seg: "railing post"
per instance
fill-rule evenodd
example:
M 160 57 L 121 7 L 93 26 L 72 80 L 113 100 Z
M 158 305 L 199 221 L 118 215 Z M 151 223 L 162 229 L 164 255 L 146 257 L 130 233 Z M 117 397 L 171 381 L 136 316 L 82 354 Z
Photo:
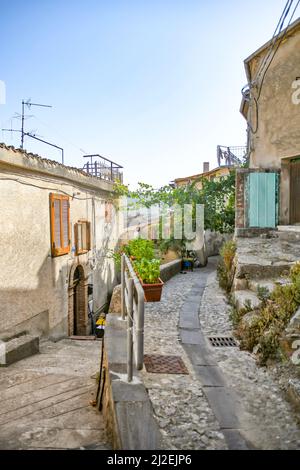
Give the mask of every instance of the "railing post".
M 144 356 L 144 297 L 143 292 L 141 296 L 140 294 L 138 300 L 138 305 L 136 323 L 136 331 L 137 349 L 136 347 L 137 354 L 136 361 L 137 369 L 140 370 L 143 368 Z
M 128 302 L 127 321 L 127 368 L 128 382 L 131 382 L 133 377 L 133 297 L 134 281 L 131 277 L 129 280 Z
M 126 289 L 125 282 L 125 255 L 122 255 L 121 260 L 121 309 L 122 319 L 125 320 L 126 313 L 125 308 L 125 287 Z

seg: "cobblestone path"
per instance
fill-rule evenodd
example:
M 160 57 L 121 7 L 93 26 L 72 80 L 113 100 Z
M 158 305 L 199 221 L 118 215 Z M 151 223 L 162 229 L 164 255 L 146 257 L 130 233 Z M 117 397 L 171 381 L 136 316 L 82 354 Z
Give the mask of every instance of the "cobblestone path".
M 163 446 L 167 449 L 216 449 L 239 448 L 277 449 L 300 449 L 300 433 L 293 410 L 285 399 L 279 387 L 268 370 L 257 366 L 251 354 L 234 347 L 212 348 L 206 337 L 217 335 L 225 336 L 232 335 L 232 328 L 228 318 L 229 306 L 223 293 L 218 286 L 215 269 L 217 258 L 210 258 L 208 267 L 178 275 L 166 283 L 161 303 L 146 304 L 145 332 L 145 354 L 180 355 L 189 371 L 189 375 L 153 374 L 142 371 L 143 379 L 153 405 L 155 416 L 163 436 Z M 180 329 L 182 321 L 182 311 L 193 304 L 199 314 L 200 326 L 193 331 Z M 204 348 L 208 363 L 196 362 L 197 352 Z M 184 344 L 182 331 L 191 338 L 188 345 Z M 199 292 L 197 305 L 195 299 L 195 292 Z M 234 419 L 230 416 L 231 408 L 234 414 Z

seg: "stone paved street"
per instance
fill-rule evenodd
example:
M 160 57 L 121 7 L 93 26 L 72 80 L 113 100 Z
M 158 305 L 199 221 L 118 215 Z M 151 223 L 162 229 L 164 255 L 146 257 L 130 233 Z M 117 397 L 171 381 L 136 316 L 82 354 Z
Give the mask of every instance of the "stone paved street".
M 205 337 L 213 335 L 232 335 L 232 328 L 228 318 L 229 306 L 223 293 L 217 285 L 215 269 L 217 258 L 210 258 L 209 267 L 184 274 L 179 274 L 166 283 L 161 303 L 146 304 L 145 337 L 145 354 L 180 355 L 189 370 L 189 375 L 154 374 L 143 371 L 143 378 L 153 404 L 155 415 L 163 435 L 165 449 L 215 449 L 238 448 L 237 443 L 241 436 L 242 448 L 277 449 L 300 449 L 300 431 L 297 425 L 294 411 L 286 400 L 269 370 L 257 366 L 252 355 L 233 347 L 213 348 L 204 337 L 205 345 L 202 345 L 201 334 Z M 191 294 L 195 295 L 195 287 L 201 280 L 205 280 L 205 287 L 200 305 L 201 291 L 199 287 L 200 323 L 201 329 L 197 333 L 200 340 L 190 341 L 190 350 L 197 351 L 204 347 L 212 366 L 193 366 L 190 355 L 188 356 L 179 339 L 179 321 L 184 304 Z M 227 427 L 236 429 L 229 431 L 224 423 L 224 409 L 225 391 L 229 396 L 238 423 Z M 213 373 L 217 387 L 206 386 L 212 384 L 203 381 L 203 371 Z M 238 431 L 232 442 L 230 433 Z M 219 404 L 215 395 L 219 396 Z
M 0 394 L 1 398 L 0 421 L 0 449 L 110 449 L 101 415 L 88 403 L 95 398 L 96 389 L 95 374 L 99 366 L 100 342 L 96 341 L 73 341 L 68 338 L 57 343 L 43 342 L 40 346 L 41 353 L 30 357 L 0 370 Z

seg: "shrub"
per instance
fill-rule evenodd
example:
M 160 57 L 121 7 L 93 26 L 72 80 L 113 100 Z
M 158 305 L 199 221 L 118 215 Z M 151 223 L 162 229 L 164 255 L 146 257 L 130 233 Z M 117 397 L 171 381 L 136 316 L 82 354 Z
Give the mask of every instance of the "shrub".
M 220 251 L 221 257 L 222 257 L 218 265 L 217 270 L 217 274 L 220 286 L 222 288 L 228 293 L 229 293 L 231 289 L 234 276 L 234 259 L 236 251 L 236 243 L 232 240 L 225 242 Z
M 279 356 L 279 349 L 278 351 L 280 337 L 288 324 L 290 319 L 297 309 L 300 304 L 300 263 L 296 263 L 291 270 L 290 274 L 291 284 L 283 285 L 277 285 L 271 294 L 264 296 L 262 304 L 259 310 L 259 316 L 250 325 L 246 325 L 240 322 L 238 328 L 238 335 L 241 339 L 241 347 L 248 350 L 252 351 L 256 345 L 258 349 L 258 358 L 261 365 L 265 365 L 269 359 L 273 359 Z

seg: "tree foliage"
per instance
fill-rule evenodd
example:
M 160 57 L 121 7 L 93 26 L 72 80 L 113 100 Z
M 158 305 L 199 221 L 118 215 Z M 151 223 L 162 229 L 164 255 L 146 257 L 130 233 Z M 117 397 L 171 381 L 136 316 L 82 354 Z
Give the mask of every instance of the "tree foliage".
M 154 189 L 151 185 L 144 183 L 139 183 L 137 190 L 130 190 L 129 187 L 117 182 L 114 189 L 117 196 L 127 196 L 133 203 L 133 207 L 142 207 L 149 208 L 156 205 L 165 205 L 171 207 L 176 204 L 182 206 L 185 204 L 191 204 L 195 207 L 196 204 L 204 204 L 204 217 L 205 229 L 221 232 L 232 232 L 234 228 L 235 210 L 235 172 L 233 169 L 228 176 L 219 178 L 218 180 L 210 180 L 202 177 L 184 186 L 173 187 L 170 185 L 166 185 L 158 189 Z M 198 182 L 202 182 L 201 189 L 197 188 Z

